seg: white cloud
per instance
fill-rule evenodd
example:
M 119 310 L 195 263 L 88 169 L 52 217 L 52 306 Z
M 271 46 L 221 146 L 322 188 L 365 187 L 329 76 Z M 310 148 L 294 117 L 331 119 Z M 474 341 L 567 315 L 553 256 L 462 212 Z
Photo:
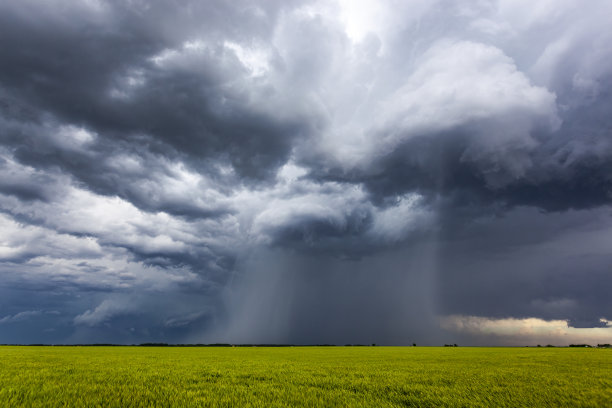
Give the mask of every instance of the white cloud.
M 37 226 L 20 224 L 5 214 L 0 214 L 0 228 L 3 232 L 0 238 L 0 262 L 20 261 L 20 259 L 35 258 L 42 255 L 58 258 L 87 258 L 101 256 L 102 251 L 99 245 L 93 240 L 87 237 L 81 238 L 59 233 L 53 230 Z
M 549 26 L 569 15 L 576 15 L 580 8 L 584 7 L 585 3 L 577 0 L 540 0 L 536 1 L 524 0 L 499 0 L 497 4 L 497 12 L 499 17 L 503 20 L 509 21 L 516 28 L 522 30 L 526 30 L 535 26 Z
M 365 192 L 360 187 L 348 186 L 333 182 L 320 184 L 307 180 L 301 180 L 269 191 L 259 199 L 261 204 L 259 211 L 255 214 L 252 222 L 251 233 L 263 242 L 268 242 L 271 234 L 280 229 L 310 220 L 317 220 L 340 230 L 346 227 L 351 213 L 359 208 L 367 205 Z
M 416 231 L 432 228 L 432 224 L 435 216 L 431 211 L 422 207 L 421 197 L 417 194 L 407 194 L 398 198 L 395 204 L 383 209 L 374 211 L 374 217 L 373 224 L 368 233 L 375 241 L 392 242 L 396 242 L 400 241 Z
M 227 41 L 223 43 L 225 47 L 233 51 L 244 67 L 245 67 L 250 71 L 252 76 L 261 76 L 267 73 L 270 69 L 270 53 L 269 49 L 252 45 L 248 46 L 244 46 L 235 42 Z
M 61 126 L 55 131 L 51 130 L 48 133 L 53 140 L 56 146 L 64 150 L 70 150 L 79 151 L 87 154 L 86 150 L 98 136 L 94 133 L 84 128 L 70 125 Z
M 518 71 L 512 60 L 496 47 L 472 42 L 447 40 L 436 43 L 418 59 L 415 69 L 399 87 L 387 96 L 379 100 L 369 117 L 369 122 L 361 123 L 362 127 L 340 137 L 331 129 L 323 143 L 340 162 L 351 165 L 366 165 L 372 160 L 390 153 L 407 140 L 420 136 L 439 137 L 432 136 L 451 129 L 455 132 L 463 127 L 464 131 L 472 135 L 464 159 L 481 163 L 494 154 L 496 163 L 500 163 L 513 178 L 522 176 L 529 165 L 524 157 L 517 160 L 516 154 L 533 149 L 537 144 L 530 133 L 536 128 L 542 128 L 552 132 L 558 129 L 560 122 L 556 108 L 555 95 L 542 87 L 533 86 L 524 73 Z
M 369 35 L 375 35 L 385 42 L 399 31 L 416 22 L 427 12 L 438 5 L 439 0 L 401 0 L 379 1 L 374 2 L 365 0 L 338 0 L 340 6 L 339 19 L 342 24 L 347 35 L 354 42 L 361 42 Z
M 442 328 L 452 332 L 471 335 L 490 343 L 520 346 L 542 344 L 549 344 L 561 346 L 566 346 L 570 344 L 587 344 L 594 345 L 602 343 L 609 343 L 612 336 L 612 326 L 607 319 L 602 318 L 601 322 L 606 323 L 606 327 L 586 328 L 571 328 L 565 320 L 552 320 L 548 321 L 537 318 L 514 318 L 496 319 L 474 316 L 451 315 L 440 318 Z

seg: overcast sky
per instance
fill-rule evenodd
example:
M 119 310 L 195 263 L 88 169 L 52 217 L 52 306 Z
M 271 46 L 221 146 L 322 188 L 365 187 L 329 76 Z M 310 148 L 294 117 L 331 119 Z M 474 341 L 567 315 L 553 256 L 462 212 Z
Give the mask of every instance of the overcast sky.
M 0 343 L 139 343 L 143 342 L 332 343 L 510 345 L 612 343 L 612 108 L 612 2 L 605 0 L 498 0 L 278 1 L 0 0 Z

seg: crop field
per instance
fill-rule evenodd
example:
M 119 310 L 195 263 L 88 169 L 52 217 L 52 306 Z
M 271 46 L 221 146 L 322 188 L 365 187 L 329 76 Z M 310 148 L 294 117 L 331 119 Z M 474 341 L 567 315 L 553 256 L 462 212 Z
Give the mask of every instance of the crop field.
M 540 406 L 555 407 L 612 407 L 612 350 L 556 348 L 439 348 L 417 347 L 99 347 L 48 347 L 2 346 L 0 350 L 0 407 L 181 407 L 194 406 L 259 407 L 314 406 L 373 407 L 437 407 L 441 406 L 524 407 Z

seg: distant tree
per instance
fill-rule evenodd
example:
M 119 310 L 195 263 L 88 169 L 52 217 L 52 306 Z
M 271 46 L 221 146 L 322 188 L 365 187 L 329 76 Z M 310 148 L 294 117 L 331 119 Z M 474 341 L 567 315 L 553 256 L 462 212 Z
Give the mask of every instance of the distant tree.
M 416 347 L 417 346 L 416 343 L 413 343 L 413 347 Z

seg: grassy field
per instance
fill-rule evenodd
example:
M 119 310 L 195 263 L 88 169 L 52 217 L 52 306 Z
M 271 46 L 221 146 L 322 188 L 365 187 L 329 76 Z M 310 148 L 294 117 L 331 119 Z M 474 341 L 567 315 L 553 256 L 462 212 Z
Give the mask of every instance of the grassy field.
M 371 347 L 200 348 L 128 347 L 24 347 L 2 346 L 0 350 L 0 407 L 171 407 L 194 406 L 261 407 L 310 406 L 389 407 L 409 406 L 428 407 L 448 406 L 561 407 L 612 407 L 612 350 L 590 349 Z

